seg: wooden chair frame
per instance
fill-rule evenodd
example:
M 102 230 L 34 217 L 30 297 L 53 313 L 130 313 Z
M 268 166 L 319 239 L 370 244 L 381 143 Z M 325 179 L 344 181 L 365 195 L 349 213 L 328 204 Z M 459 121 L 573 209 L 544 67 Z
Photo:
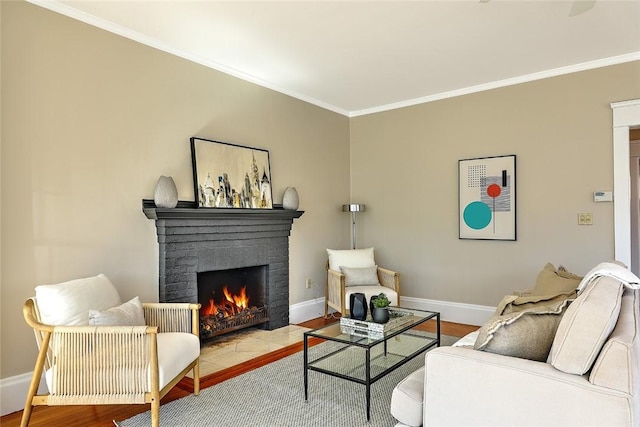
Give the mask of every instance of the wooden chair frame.
M 330 269 L 328 261 L 326 265 L 327 273 L 327 278 L 325 290 L 325 319 L 329 314 L 329 308 L 332 308 L 345 316 L 349 314 L 348 305 L 346 301 L 345 280 L 345 275 L 337 271 Z M 377 267 L 377 274 L 381 286 L 394 290 L 398 296 L 398 305 L 400 305 L 400 273 L 380 267 Z
M 42 324 L 35 299 L 31 298 L 26 301 L 23 307 L 23 314 L 26 321 L 34 330 L 39 351 L 29 389 L 21 422 L 22 427 L 28 426 L 34 405 L 43 405 L 150 404 L 152 427 L 158 427 L 160 401 L 189 371 L 193 370 L 194 395 L 198 395 L 200 390 L 199 367 L 199 356 L 194 360 L 164 387 L 160 390 L 157 344 L 157 334 L 165 332 L 184 332 L 199 335 L 199 304 L 179 303 L 143 303 L 143 309 L 147 326 L 55 326 Z M 36 395 L 43 372 L 51 368 L 52 392 L 42 395 Z

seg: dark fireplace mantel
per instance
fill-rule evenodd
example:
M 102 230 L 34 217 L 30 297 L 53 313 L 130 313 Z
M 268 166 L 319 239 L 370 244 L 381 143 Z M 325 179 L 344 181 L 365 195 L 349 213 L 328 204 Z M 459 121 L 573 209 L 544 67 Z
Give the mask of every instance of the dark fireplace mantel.
M 153 200 L 142 199 L 143 211 L 147 218 L 155 220 L 159 247 L 159 302 L 198 302 L 197 275 L 203 272 L 263 265 L 268 266 L 268 288 L 266 298 L 271 320 L 264 326 L 270 330 L 289 324 L 289 237 L 294 219 L 299 218 L 304 212 L 283 209 L 277 206 L 273 209 L 245 209 L 197 208 L 195 202 L 180 201 L 176 208 L 156 208 Z
M 143 211 L 148 218 L 153 220 L 172 219 L 273 219 L 288 219 L 292 220 L 303 215 L 304 211 L 285 210 L 277 205 L 272 209 L 248 209 L 226 208 L 197 208 L 195 202 L 183 201 L 179 201 L 176 208 L 157 208 L 153 200 L 143 198 L 142 203 Z

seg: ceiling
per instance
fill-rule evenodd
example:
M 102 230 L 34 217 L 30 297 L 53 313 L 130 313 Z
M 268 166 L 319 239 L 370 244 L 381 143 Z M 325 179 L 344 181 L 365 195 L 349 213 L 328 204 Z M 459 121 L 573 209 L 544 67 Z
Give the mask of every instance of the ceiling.
M 640 0 L 530 1 L 510 0 L 450 1 L 245 1 L 111 0 L 107 1 L 27 0 L 33 3 L 218 70 L 351 117 L 607 65 L 640 60 Z M 583 9 L 571 11 L 576 5 Z

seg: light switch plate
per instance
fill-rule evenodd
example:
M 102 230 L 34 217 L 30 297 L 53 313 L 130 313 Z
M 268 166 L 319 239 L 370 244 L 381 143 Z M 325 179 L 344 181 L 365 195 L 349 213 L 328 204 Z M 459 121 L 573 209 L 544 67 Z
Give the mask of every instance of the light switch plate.
M 592 213 L 578 213 L 578 224 L 581 225 L 592 225 L 593 223 Z

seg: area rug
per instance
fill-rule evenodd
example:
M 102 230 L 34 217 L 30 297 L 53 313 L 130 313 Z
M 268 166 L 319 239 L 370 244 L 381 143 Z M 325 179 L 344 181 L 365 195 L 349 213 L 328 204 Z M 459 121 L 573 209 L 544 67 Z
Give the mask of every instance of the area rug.
M 160 420 L 162 426 L 225 426 L 313 427 L 322 426 L 345 426 L 392 427 L 396 422 L 389 412 L 392 390 L 405 376 L 424 365 L 424 352 L 371 385 L 371 421 L 366 421 L 366 386 L 313 371 L 309 371 L 309 400 L 304 401 L 303 366 L 303 353 L 299 352 L 201 391 L 199 396 L 191 395 L 162 405 L 160 409 Z M 145 427 L 150 425 L 150 411 L 117 423 L 121 427 Z M 309 349 L 310 360 L 325 352 L 335 343 L 325 342 Z M 451 345 L 459 338 L 442 335 L 442 345 Z

